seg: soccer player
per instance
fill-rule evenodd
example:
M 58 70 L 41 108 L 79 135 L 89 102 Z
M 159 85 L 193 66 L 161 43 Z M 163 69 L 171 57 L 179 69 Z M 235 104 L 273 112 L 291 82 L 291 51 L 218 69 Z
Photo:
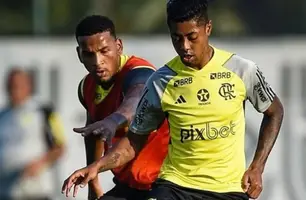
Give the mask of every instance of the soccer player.
M 85 18 L 77 25 L 75 34 L 78 45 L 77 50 L 78 55 L 81 62 L 89 72 L 80 82 L 78 89 L 79 100 L 83 105 L 87 112 L 87 125 L 82 128 L 75 128 L 74 131 L 83 135 L 85 140 L 86 153 L 88 165 L 100 158 L 102 154 L 110 148 L 110 145 L 126 135 L 128 125 L 135 114 L 137 105 L 140 99 L 145 83 L 155 70 L 152 64 L 145 60 L 134 56 L 122 55 L 123 45 L 121 40 L 116 36 L 114 24 L 110 19 L 104 16 L 94 15 Z M 158 174 L 162 163 L 167 153 L 167 146 L 169 142 L 169 131 L 166 119 L 159 129 L 153 132 L 145 147 L 135 159 L 126 165 L 122 166 L 118 162 L 118 168 L 113 168 L 115 187 L 104 195 L 97 178 L 90 182 L 89 187 L 89 199 L 104 196 L 100 199 L 106 200 L 114 199 L 141 199 L 151 187 L 151 183 L 154 181 Z M 110 137 L 110 141 L 105 139 Z
M 114 167 L 119 163 L 125 163 L 132 159 L 140 151 L 147 140 L 151 130 L 156 129 L 166 118 L 169 122 L 171 142 L 169 144 L 168 155 L 164 161 L 158 178 L 147 199 L 167 200 L 201 199 L 218 200 L 245 200 L 249 198 L 257 198 L 262 190 L 262 176 L 268 156 L 277 138 L 281 126 L 283 115 L 283 108 L 281 103 L 255 63 L 240 56 L 211 46 L 208 39 L 212 29 L 212 23 L 207 16 L 207 0 L 170 0 L 167 4 L 167 22 L 170 32 L 173 45 L 178 55 L 152 75 L 147 83 L 141 100 L 137 108 L 136 115 L 130 126 L 127 136 L 118 142 L 116 146 L 102 158 L 93 164 L 74 173 L 66 182 L 66 187 L 70 188 L 74 185 L 85 184 L 100 172 Z M 258 144 L 254 158 L 249 167 L 245 170 L 245 155 L 244 151 L 245 125 L 244 106 L 246 100 L 249 100 L 256 110 L 264 115 L 260 130 Z

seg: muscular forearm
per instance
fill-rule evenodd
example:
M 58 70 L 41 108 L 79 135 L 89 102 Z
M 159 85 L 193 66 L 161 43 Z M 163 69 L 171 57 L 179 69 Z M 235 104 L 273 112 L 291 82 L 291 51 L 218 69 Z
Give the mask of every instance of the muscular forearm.
M 97 164 L 99 168 L 99 172 L 102 172 L 113 169 L 117 167 L 121 166 L 132 160 L 141 150 L 145 144 L 148 138 L 148 135 L 137 135 L 131 132 L 128 132 L 127 136 L 126 136 L 119 141 L 106 155 L 97 162 Z
M 260 130 L 259 139 L 257 147 L 253 161 L 251 165 L 251 166 L 256 167 L 262 170 L 263 172 L 265 164 L 270 153 L 274 145 L 279 133 L 280 128 L 282 123 L 283 115 L 283 108 L 281 107 L 282 108 L 278 110 L 279 111 L 272 114 L 274 115 L 264 115 Z
M 104 142 L 99 139 L 98 138 L 93 136 L 83 138 L 85 139 L 86 157 L 87 165 L 89 165 L 95 161 L 99 160 L 101 157 L 104 151 Z M 103 194 L 100 188 L 99 180 L 98 175 L 95 179 L 89 182 L 88 195 L 89 199 L 94 199 L 102 194 Z
M 102 158 L 100 160 L 98 166 L 99 164 L 99 172 L 102 172 L 116 168 L 125 164 L 130 161 L 134 158 L 136 153 L 128 138 L 126 137 L 124 137 Z
M 112 114 L 109 117 L 113 120 L 118 124 L 118 128 L 120 128 L 129 124 L 134 117 L 138 103 L 141 97 L 142 91 L 144 87 L 144 84 L 138 84 L 129 89 L 129 90 L 122 103 L 116 111 Z

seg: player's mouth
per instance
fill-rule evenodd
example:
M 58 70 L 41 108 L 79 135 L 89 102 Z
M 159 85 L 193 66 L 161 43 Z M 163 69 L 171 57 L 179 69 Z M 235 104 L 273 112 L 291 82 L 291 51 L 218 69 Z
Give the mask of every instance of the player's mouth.
M 96 74 L 98 77 L 102 77 L 106 76 L 106 71 L 104 70 L 98 70 L 97 69 Z
M 182 57 L 184 62 L 188 62 L 188 63 L 192 61 L 194 59 L 194 55 L 188 54 L 184 54 Z

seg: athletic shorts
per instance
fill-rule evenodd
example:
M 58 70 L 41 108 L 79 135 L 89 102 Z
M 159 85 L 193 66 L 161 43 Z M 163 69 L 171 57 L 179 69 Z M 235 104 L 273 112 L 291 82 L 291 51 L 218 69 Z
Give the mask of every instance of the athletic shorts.
M 114 180 L 115 186 L 109 191 L 102 196 L 99 200 L 145 200 L 148 193 L 148 191 L 144 190 L 140 190 L 132 188 L 125 184 L 121 183 L 119 183 L 115 178 Z
M 153 187 L 151 191 L 149 192 L 148 197 L 144 200 L 249 200 L 248 196 L 244 193 L 237 192 L 221 193 L 212 192 L 193 189 L 182 187 L 166 180 L 159 179 L 153 184 L 152 188 Z

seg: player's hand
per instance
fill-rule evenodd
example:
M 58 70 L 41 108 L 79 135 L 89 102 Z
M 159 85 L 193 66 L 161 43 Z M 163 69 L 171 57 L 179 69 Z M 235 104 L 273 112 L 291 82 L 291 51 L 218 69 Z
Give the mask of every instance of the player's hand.
M 242 179 L 242 187 L 244 191 L 249 197 L 253 199 L 257 199 L 262 191 L 263 190 L 262 181 L 262 172 L 264 171 L 259 168 L 255 167 L 250 167 L 244 174 L 243 178 Z
M 112 139 L 115 135 L 118 125 L 115 121 L 110 118 L 105 118 L 105 119 L 94 123 L 84 127 L 80 128 L 74 128 L 73 131 L 80 134 L 85 137 L 90 135 L 94 135 L 99 137 L 104 141 L 106 141 L 109 148 L 113 147 L 112 146 Z
M 94 163 L 84 168 L 80 169 L 76 171 L 64 181 L 62 188 L 62 193 L 67 195 L 65 196 L 68 197 L 70 192 L 73 186 L 73 196 L 74 198 L 77 194 L 80 185 L 81 188 L 85 187 L 88 183 L 90 181 L 96 178 L 99 170 L 97 163 Z

